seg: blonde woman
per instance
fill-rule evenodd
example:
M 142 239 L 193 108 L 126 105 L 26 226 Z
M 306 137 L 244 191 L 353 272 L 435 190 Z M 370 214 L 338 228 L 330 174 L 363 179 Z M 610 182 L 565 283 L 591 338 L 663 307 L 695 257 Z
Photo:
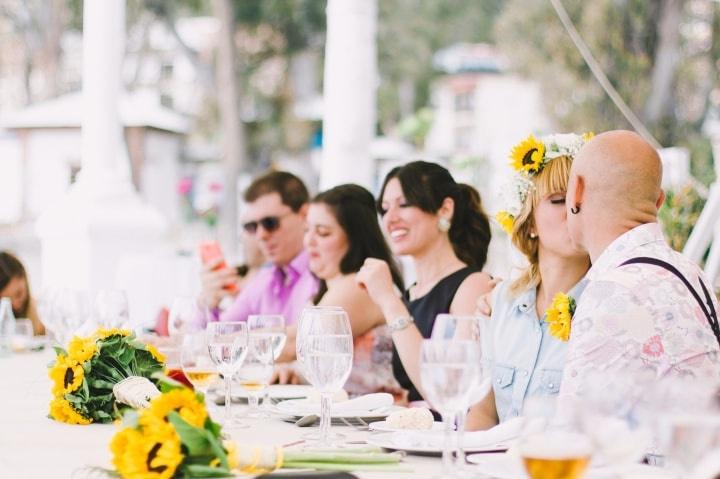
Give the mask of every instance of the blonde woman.
M 500 283 L 492 293 L 491 335 L 486 340 L 483 354 L 492 374 L 492 391 L 484 400 L 471 408 L 467 421 L 467 430 L 484 429 L 521 414 L 527 397 L 542 395 L 557 395 L 561 382 L 574 301 L 578 298 L 585 286 L 583 278 L 590 266 L 589 255 L 573 246 L 567 230 L 565 200 L 570 168 L 574 156 L 584 143 L 583 137 L 571 133 L 535 139 L 532 135 L 513 149 L 511 156 L 515 173 L 509 190 L 508 210 L 498 213 L 497 218 L 510 237 L 513 243 L 527 258 L 529 265 L 516 280 Z

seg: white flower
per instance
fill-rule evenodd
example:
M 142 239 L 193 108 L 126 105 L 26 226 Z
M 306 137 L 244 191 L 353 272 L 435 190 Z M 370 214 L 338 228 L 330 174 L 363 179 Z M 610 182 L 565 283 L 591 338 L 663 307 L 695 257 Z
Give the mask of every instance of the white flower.
M 514 174 L 501 191 L 501 199 L 504 206 L 503 210 L 515 217 L 519 215 L 526 199 L 533 185 L 531 181 L 526 174 L 519 172 Z
M 549 135 L 541 138 L 541 140 L 545 145 L 546 149 L 545 154 L 545 159 L 552 159 L 563 156 L 568 156 L 574 158 L 585 142 L 582 136 L 572 133 L 560 134 Z

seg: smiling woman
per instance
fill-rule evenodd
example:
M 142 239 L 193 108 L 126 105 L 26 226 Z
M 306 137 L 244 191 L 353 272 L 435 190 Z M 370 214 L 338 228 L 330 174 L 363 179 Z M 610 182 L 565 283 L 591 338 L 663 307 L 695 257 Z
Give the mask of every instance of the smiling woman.
M 44 334 L 45 330 L 44 326 L 38 316 L 36 307 L 30 291 L 30 287 L 25 269 L 19 259 L 7 251 L 0 251 L 0 297 L 8 297 L 11 299 L 13 312 L 16 318 L 27 318 L 31 320 L 33 327 L 34 334 L 39 335 Z
M 356 273 L 367 258 L 377 258 L 388 262 L 393 284 L 402 290 L 402 279 L 380 229 L 373 196 L 369 191 L 357 185 L 345 184 L 320 193 L 311 201 L 308 211 L 304 243 L 309 256 L 309 269 L 321 280 L 319 290 L 313 301 L 316 305 L 341 306 L 346 310 L 349 316 L 354 339 L 354 361 L 352 373 L 345 387 L 350 394 L 361 394 L 383 390 L 398 392 L 399 388 L 393 379 L 390 367 L 391 342 L 382 313 L 367 293 L 356 281 Z

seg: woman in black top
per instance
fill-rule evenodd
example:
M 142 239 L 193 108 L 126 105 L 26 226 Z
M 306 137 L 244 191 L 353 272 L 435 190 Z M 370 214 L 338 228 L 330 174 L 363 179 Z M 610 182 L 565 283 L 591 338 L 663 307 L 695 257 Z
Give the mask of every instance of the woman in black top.
M 367 259 L 357 276 L 357 281 L 367 289 L 372 299 L 380 308 L 393 334 L 394 349 L 393 366 L 395 375 L 401 385 L 409 390 L 409 401 L 422 400 L 419 367 L 419 352 L 422 339 L 430 337 L 436 316 L 442 313 L 469 315 L 474 313 L 477 297 L 491 290 L 491 276 L 481 272 L 486 260 L 490 236 L 489 221 L 482 209 L 479 193 L 471 186 L 457 183 L 446 169 L 434 163 L 416 161 L 394 169 L 385 178 L 378 202 L 378 207 L 394 254 L 412 256 L 418 280 L 400 297 L 393 286 L 390 270 L 386 262 L 371 258 Z

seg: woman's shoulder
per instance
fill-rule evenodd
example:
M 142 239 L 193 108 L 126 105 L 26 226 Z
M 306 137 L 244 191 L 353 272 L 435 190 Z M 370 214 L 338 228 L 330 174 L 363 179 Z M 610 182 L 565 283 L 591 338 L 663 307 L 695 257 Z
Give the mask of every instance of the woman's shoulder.
M 472 314 L 475 310 L 478 297 L 491 291 L 492 289 L 492 278 L 489 274 L 479 271 L 474 271 L 467 275 L 460 284 L 456 291 L 451 304 L 451 311 L 458 314 Z

